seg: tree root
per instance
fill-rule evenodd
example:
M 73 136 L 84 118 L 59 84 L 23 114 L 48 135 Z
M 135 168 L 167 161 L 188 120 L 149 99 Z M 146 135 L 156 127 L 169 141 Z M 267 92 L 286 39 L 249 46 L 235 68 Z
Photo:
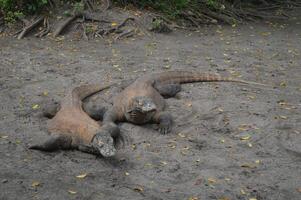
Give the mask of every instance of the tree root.
M 130 29 L 130 30 L 125 31 L 122 33 L 121 33 L 115 37 L 114 41 L 115 39 L 115 41 L 123 38 L 127 38 L 133 36 L 134 34 L 134 29 Z
M 60 26 L 57 27 L 53 34 L 54 37 L 56 37 L 61 34 L 62 31 L 74 20 L 78 17 L 82 15 L 81 14 L 77 14 L 72 16 L 71 16 L 67 18 L 66 19 L 66 20 L 62 22 Z
M 51 29 L 49 23 L 49 21 L 47 17 L 45 17 L 44 20 L 43 24 L 44 28 L 39 32 L 36 34 L 35 35 L 35 36 L 40 38 L 43 37 L 49 33 Z
M 116 32 L 114 33 L 122 32 L 120 29 L 124 26 L 125 26 L 128 21 L 135 21 L 135 18 L 129 17 L 127 18 L 121 23 L 117 26 L 109 29 L 105 31 L 104 31 L 103 35 L 107 35 Z
M 25 35 L 33 29 L 39 24 L 43 21 L 44 17 L 37 17 L 39 18 L 32 23 L 25 27 L 18 36 L 17 38 L 19 39 L 23 39 L 21 38 L 25 37 Z

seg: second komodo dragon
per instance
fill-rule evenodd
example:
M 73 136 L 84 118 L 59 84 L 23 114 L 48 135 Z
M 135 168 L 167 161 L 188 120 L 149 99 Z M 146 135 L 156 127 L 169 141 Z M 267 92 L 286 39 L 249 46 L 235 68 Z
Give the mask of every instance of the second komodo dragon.
M 82 100 L 87 97 L 95 93 L 110 87 L 111 85 L 92 84 L 88 85 L 83 85 L 75 88 L 67 93 L 66 97 L 63 100 L 59 108 L 51 104 L 45 111 L 44 115 L 51 119 L 47 122 L 47 130 L 51 134 L 50 138 L 40 144 L 33 145 L 28 148 L 46 151 L 54 151 L 60 149 L 77 149 L 89 153 L 100 154 L 105 157 L 110 157 L 115 155 L 116 151 L 113 138 L 118 136 L 119 132 L 119 128 L 114 129 L 110 129 L 104 133 L 100 131 L 102 127 L 99 123 L 91 118 L 82 108 Z M 96 135 L 97 133 L 97 137 L 93 137 Z
M 115 129 L 116 125 L 114 122 L 123 121 L 127 121 L 136 124 L 143 124 L 149 122 L 159 123 L 159 130 L 163 135 L 170 131 L 172 123 L 172 117 L 169 113 L 164 111 L 165 103 L 164 97 L 174 97 L 181 89 L 180 83 L 203 82 L 216 82 L 220 81 L 231 82 L 238 82 L 248 84 L 252 84 L 263 85 L 263 84 L 228 78 L 224 78 L 217 74 L 200 73 L 193 71 L 165 71 L 167 72 L 156 73 L 140 77 L 114 98 L 113 107 L 106 112 L 104 116 L 103 123 Z

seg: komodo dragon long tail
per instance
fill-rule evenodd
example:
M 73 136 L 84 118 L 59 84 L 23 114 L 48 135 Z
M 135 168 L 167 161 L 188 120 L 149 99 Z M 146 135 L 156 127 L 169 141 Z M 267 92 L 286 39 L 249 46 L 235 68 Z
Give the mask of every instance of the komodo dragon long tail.
M 150 78 L 150 79 L 155 80 L 155 83 L 162 84 L 178 84 L 182 83 L 203 82 L 237 82 L 241 83 L 265 86 L 265 84 L 237 79 L 235 79 L 228 77 L 222 77 L 221 75 L 213 73 L 206 73 L 190 71 L 183 71 L 180 70 L 176 71 L 169 71 L 153 74 Z

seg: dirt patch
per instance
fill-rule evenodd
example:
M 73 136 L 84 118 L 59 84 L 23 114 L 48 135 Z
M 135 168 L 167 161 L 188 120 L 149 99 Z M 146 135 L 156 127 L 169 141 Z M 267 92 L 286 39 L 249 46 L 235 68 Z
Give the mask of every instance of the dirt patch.
M 47 39 L 37 39 L 32 37 L 21 40 L 10 38 L 0 38 L 0 75 L 1 102 L 0 123 L 0 199 L 190 199 L 246 199 L 255 198 L 259 200 L 273 199 L 300 199 L 301 152 L 300 147 L 301 108 L 300 94 L 301 32 L 300 15 L 287 22 L 268 22 L 235 27 L 216 26 L 203 28 L 196 32 L 186 32 L 176 31 L 168 35 L 151 35 L 140 38 L 132 38 L 112 44 L 102 40 L 73 42 L 68 40 L 54 41 Z M 107 160 L 77 151 L 63 151 L 52 153 L 45 153 L 27 150 L 27 146 L 45 136 L 41 129 L 46 121 L 38 117 L 38 107 L 47 96 L 60 100 L 64 95 L 65 90 L 82 82 L 93 82 L 105 80 L 119 80 L 133 78 L 155 71 L 163 71 L 167 68 L 217 72 L 267 84 L 274 87 L 266 88 L 230 83 L 205 83 L 185 84 L 177 98 L 168 99 L 168 109 L 176 119 L 172 133 L 168 135 L 161 135 L 153 129 L 152 125 L 138 126 L 127 123 L 119 124 L 127 142 L 114 159 Z M 86 172 L 87 176 L 83 178 L 75 177 Z

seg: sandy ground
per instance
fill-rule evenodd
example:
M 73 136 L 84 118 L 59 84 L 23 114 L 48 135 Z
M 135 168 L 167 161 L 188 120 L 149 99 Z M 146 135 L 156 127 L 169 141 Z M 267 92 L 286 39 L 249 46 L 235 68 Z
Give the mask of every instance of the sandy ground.
M 67 39 L 59 41 L 48 39 L 41 40 L 32 37 L 22 40 L 0 37 L 0 103 L 0 200 L 23 199 L 90 199 L 188 199 L 200 200 L 211 199 L 231 200 L 235 199 L 280 200 L 285 199 L 296 200 L 301 198 L 301 65 L 301 16 L 299 15 L 286 22 L 264 22 L 234 27 L 216 26 L 203 28 L 197 32 L 176 31 L 167 35 L 159 34 L 141 37 L 137 37 L 111 44 L 106 41 L 71 41 Z M 27 150 L 28 145 L 37 142 L 45 137 L 45 133 L 41 131 L 47 121 L 38 117 L 39 107 L 46 98 L 52 97 L 59 100 L 64 96 L 64 92 L 82 82 L 99 82 L 132 78 L 156 71 L 163 71 L 167 69 L 185 69 L 216 72 L 226 75 L 267 84 L 268 87 L 245 85 L 234 83 L 199 83 L 183 85 L 183 89 L 175 98 L 167 99 L 168 109 L 176 120 L 171 134 L 161 135 L 150 125 L 138 126 L 127 123 L 119 124 L 126 142 L 115 158 L 107 159 L 76 151 L 62 151 L 49 153 Z

